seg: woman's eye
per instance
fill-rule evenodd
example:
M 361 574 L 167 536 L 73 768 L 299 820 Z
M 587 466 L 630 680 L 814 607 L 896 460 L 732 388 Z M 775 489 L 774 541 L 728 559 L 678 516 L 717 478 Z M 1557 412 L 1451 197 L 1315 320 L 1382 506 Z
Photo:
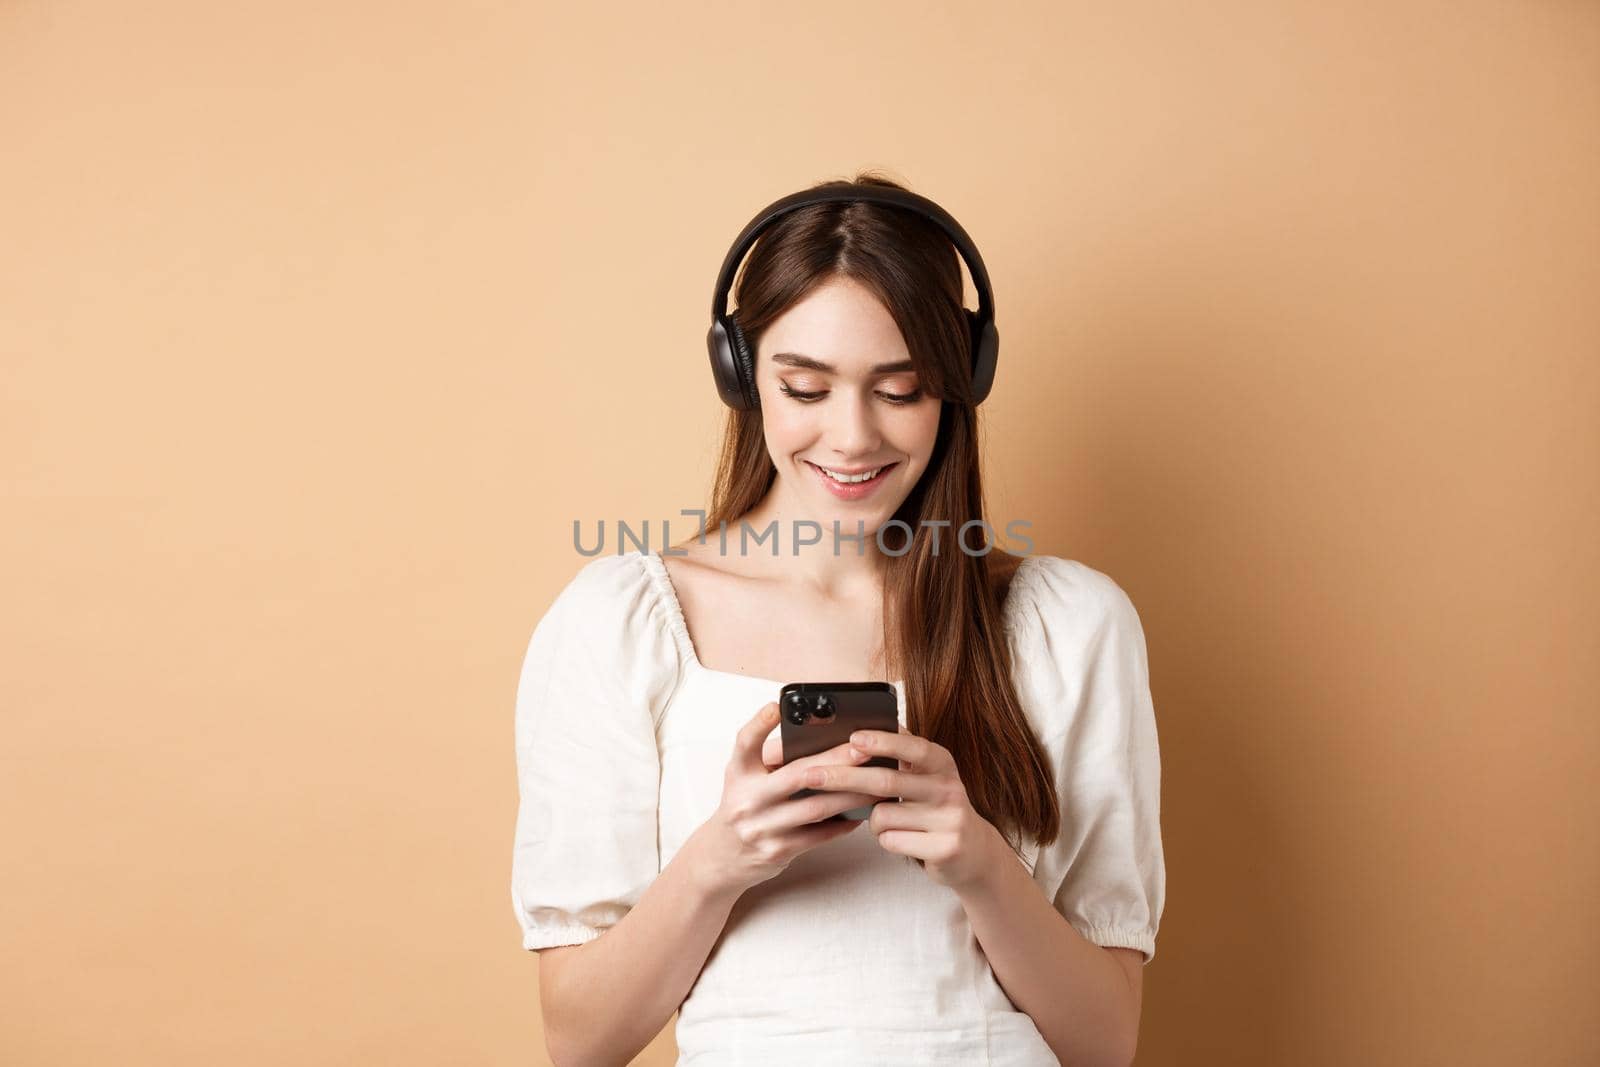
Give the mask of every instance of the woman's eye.
M 821 392 L 805 392 L 794 389 L 780 381 L 779 388 L 783 394 L 804 403 L 812 403 L 824 397 L 827 393 Z M 878 392 L 878 396 L 893 404 L 909 404 L 921 399 L 922 393 L 919 388 L 909 393 L 902 394 L 887 392 Z

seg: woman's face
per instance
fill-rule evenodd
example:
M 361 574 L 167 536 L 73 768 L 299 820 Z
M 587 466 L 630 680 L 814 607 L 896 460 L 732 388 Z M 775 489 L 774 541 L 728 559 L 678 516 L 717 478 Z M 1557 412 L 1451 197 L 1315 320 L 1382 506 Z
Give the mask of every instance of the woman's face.
M 836 277 L 818 287 L 770 324 L 757 344 L 756 373 L 767 448 L 778 473 L 774 489 L 781 514 L 816 520 L 822 527 L 823 543 L 831 545 L 833 519 L 839 520 L 839 535 L 856 535 L 858 519 L 869 536 L 892 517 L 925 470 L 935 444 L 942 403 L 922 391 L 902 335 L 887 308 L 859 282 Z M 821 467 L 841 473 L 879 470 L 871 480 L 847 486 L 828 476 Z

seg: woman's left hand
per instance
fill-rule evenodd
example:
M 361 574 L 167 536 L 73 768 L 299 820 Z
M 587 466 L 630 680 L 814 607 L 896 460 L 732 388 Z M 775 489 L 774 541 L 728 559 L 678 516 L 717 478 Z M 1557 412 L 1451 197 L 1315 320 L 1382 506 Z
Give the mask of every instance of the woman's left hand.
M 935 881 L 958 891 L 976 883 L 993 870 L 998 845 L 1005 846 L 996 828 L 971 807 L 952 755 L 944 747 L 901 728 L 898 733 L 876 730 L 859 730 L 851 735 L 851 743 L 870 757 L 897 758 L 901 768 L 837 765 L 810 770 L 804 784 L 815 789 L 850 791 L 891 798 L 874 805 L 867 822 L 879 845 L 888 851 L 918 858 Z

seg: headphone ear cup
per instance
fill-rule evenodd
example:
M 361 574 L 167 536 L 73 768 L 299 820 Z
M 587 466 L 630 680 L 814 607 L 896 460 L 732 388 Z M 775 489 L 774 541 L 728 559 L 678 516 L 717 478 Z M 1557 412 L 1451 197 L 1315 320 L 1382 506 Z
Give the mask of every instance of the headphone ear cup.
M 998 337 L 996 328 L 992 322 L 984 323 L 975 310 L 963 308 L 971 339 L 973 402 L 974 406 L 982 403 L 989 393 L 994 379 L 997 363 Z
M 750 396 L 743 377 L 740 352 L 748 348 L 731 316 L 716 316 L 707 334 L 708 353 L 715 384 L 720 397 L 727 407 L 741 411 L 750 404 Z
M 756 410 L 760 408 L 759 395 L 755 383 L 755 357 L 735 317 L 730 314 L 727 318 L 729 325 L 729 334 L 736 372 L 745 410 Z

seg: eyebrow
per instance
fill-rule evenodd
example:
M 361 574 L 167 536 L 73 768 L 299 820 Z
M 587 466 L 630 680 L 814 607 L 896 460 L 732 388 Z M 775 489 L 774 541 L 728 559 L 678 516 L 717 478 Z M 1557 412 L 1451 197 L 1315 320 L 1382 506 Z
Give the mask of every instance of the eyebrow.
M 795 367 L 814 370 L 830 374 L 836 373 L 836 368 L 829 363 L 796 353 L 783 352 L 773 354 L 771 358 L 775 362 Z M 879 364 L 872 367 L 870 372 L 875 374 L 915 370 L 915 365 L 911 359 Z

